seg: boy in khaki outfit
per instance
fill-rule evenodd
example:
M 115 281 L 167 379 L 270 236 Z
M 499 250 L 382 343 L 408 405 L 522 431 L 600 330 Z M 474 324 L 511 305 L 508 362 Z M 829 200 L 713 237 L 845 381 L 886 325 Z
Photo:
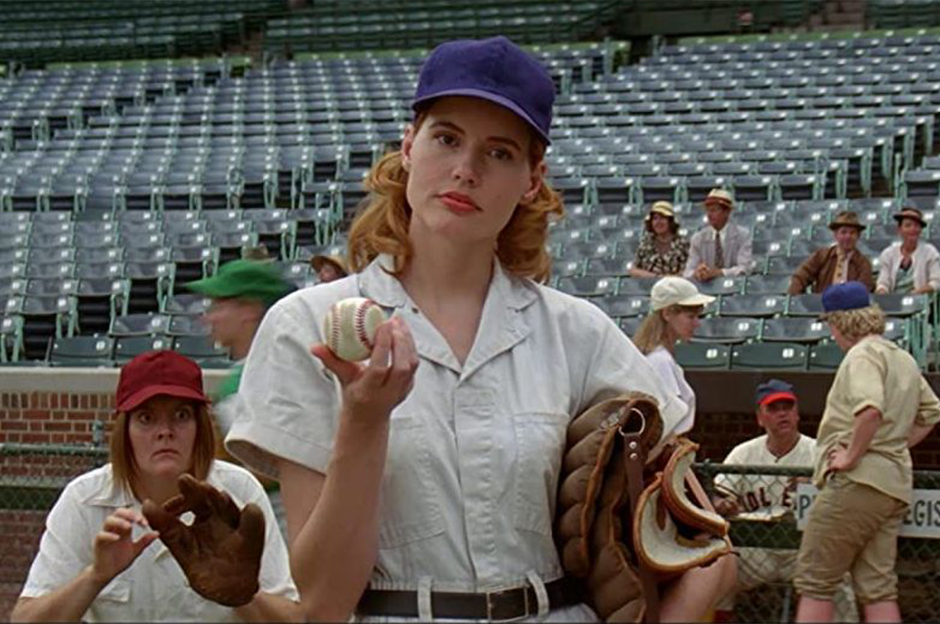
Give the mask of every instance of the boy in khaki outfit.
M 856 595 L 863 606 L 865 621 L 900 622 L 895 567 L 898 530 L 912 498 L 912 466 L 909 448 L 923 440 L 940 418 L 940 403 L 910 355 L 882 336 L 885 328 L 885 314 L 870 302 L 868 288 L 858 281 L 829 286 L 823 294 L 823 306 L 833 337 L 846 355 L 835 376 L 817 436 L 818 453 L 813 479 L 820 492 L 811 508 L 798 557 L 795 584 L 801 595 L 796 618 L 798 622 L 832 621 L 833 611 L 832 597 L 845 572 L 850 571 Z

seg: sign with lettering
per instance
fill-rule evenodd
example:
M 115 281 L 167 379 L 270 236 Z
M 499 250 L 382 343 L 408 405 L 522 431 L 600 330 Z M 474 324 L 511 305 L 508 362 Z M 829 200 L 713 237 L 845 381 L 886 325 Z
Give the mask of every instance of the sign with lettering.
M 912 503 L 902 524 L 899 535 L 905 537 L 940 539 L 940 490 L 922 489 L 913 489 Z M 800 483 L 797 488 L 793 503 L 793 507 L 797 522 L 797 530 L 804 530 L 808 517 L 808 511 L 818 491 L 814 485 L 806 483 Z

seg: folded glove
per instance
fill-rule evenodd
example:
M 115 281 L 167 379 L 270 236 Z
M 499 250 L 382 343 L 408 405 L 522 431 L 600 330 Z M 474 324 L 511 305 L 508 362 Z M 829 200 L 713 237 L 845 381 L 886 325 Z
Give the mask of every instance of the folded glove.
M 160 537 L 179 564 L 194 591 L 210 601 L 235 608 L 249 603 L 259 589 L 258 577 L 265 540 L 265 520 L 262 510 L 251 502 L 240 510 L 227 493 L 219 490 L 184 473 L 179 479 L 180 494 L 166 501 L 162 506 L 148 499 L 144 502 L 142 511 L 152 528 L 160 533 Z M 179 515 L 191 510 L 195 517 L 192 525 L 188 526 L 179 520 Z

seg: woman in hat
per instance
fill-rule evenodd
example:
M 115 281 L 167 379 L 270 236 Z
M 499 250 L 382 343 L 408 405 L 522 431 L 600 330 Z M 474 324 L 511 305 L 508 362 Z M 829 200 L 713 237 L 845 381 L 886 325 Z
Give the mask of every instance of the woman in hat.
M 684 416 L 674 430 L 677 435 L 693 429 L 696 405 L 695 393 L 686 380 L 682 368 L 675 360 L 674 351 L 677 342 L 690 340 L 700 323 L 699 318 L 706 305 L 714 301 L 714 297 L 700 293 L 692 282 L 684 278 L 669 276 L 658 280 L 651 290 L 650 300 L 651 310 L 638 329 L 633 341 L 665 382 L 667 389 L 687 407 Z
M 685 407 L 665 391 L 652 368 L 606 315 L 593 305 L 544 286 L 552 263 L 546 249 L 549 222 L 563 214 L 560 198 L 546 183 L 544 156 L 549 141 L 554 85 L 544 66 L 503 37 L 448 42 L 435 49 L 422 68 L 414 102 L 415 119 L 405 132 L 401 148 L 376 163 L 366 180 L 372 199 L 350 229 L 348 258 L 357 276 L 294 293 L 272 308 L 261 327 L 246 365 L 241 414 L 225 442 L 235 456 L 279 476 L 287 515 L 292 567 L 307 617 L 345 622 L 351 615 L 399 618 L 481 620 L 542 617 L 549 621 L 591 621 L 597 617 L 566 581 L 553 537 L 553 511 L 568 422 L 590 405 L 633 389 L 658 397 L 667 429 L 683 415 Z M 340 361 L 323 344 L 321 320 L 335 302 L 352 296 L 370 297 L 392 317 L 377 330 L 368 364 Z M 699 615 L 700 601 L 665 602 L 663 618 L 685 620 Z M 712 576 L 728 568 L 716 563 Z
M 198 365 L 173 351 L 157 351 L 139 355 L 122 368 L 116 398 L 116 415 L 110 441 L 110 463 L 80 476 L 68 484 L 47 517 L 45 531 L 22 593 L 11 614 L 12 621 L 74 621 L 103 622 L 155 621 L 280 621 L 301 619 L 296 590 L 290 575 L 287 552 L 271 507 L 261 485 L 243 468 L 213 459 L 215 435 Z M 228 494 L 239 507 L 252 502 L 262 509 L 266 520 L 265 539 L 259 582 L 261 588 L 249 604 L 234 609 L 208 600 L 193 591 L 178 564 L 150 528 L 140 509 L 147 498 L 159 504 L 179 494 L 178 477 L 186 473 Z
M 927 225 L 920 210 L 908 207 L 892 216 L 898 224 L 900 240 L 887 248 L 881 253 L 879 261 L 880 266 L 876 289 L 876 293 L 882 294 L 886 293 L 921 294 L 934 292 L 940 288 L 940 254 L 934 245 L 920 241 L 921 230 Z
M 856 214 L 850 211 L 845 211 L 838 214 L 829 225 L 835 241 L 834 245 L 816 250 L 795 272 L 791 279 L 789 294 L 796 295 L 804 293 L 807 287 L 811 287 L 813 293 L 820 293 L 833 283 L 843 283 L 847 281 L 859 281 L 871 290 L 875 289 L 871 263 L 857 248 L 857 241 L 866 226 L 860 223 Z
M 675 214 L 672 205 L 665 201 L 656 201 L 645 219 L 645 233 L 635 255 L 633 266 L 630 270 L 630 276 L 640 278 L 652 278 L 664 275 L 680 275 L 684 269 L 689 256 L 689 242 L 686 237 L 678 234 L 679 225 L 675 218 Z
M 317 274 L 319 283 L 326 283 L 341 279 L 348 275 L 348 271 L 345 260 L 339 254 L 323 255 L 322 254 L 311 257 L 310 262 L 311 266 Z

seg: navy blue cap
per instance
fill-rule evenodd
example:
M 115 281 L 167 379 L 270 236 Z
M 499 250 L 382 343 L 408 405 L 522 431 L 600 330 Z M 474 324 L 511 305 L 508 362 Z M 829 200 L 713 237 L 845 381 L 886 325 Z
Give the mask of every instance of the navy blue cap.
M 771 379 L 758 385 L 756 391 L 756 403 L 759 405 L 765 405 L 780 400 L 790 400 L 796 402 L 797 398 L 793 390 L 793 386 L 787 382 L 777 379 Z
M 822 295 L 822 303 L 825 313 L 850 310 L 864 308 L 870 306 L 870 295 L 867 287 L 859 281 L 850 281 L 845 283 L 833 284 L 826 288 Z
M 479 40 L 456 40 L 443 43 L 434 49 L 422 67 L 412 107 L 416 112 L 425 103 L 432 99 L 445 96 L 466 96 L 482 98 L 509 109 L 529 124 L 548 145 L 555 91 L 554 84 L 547 70 L 541 63 L 503 36 Z

